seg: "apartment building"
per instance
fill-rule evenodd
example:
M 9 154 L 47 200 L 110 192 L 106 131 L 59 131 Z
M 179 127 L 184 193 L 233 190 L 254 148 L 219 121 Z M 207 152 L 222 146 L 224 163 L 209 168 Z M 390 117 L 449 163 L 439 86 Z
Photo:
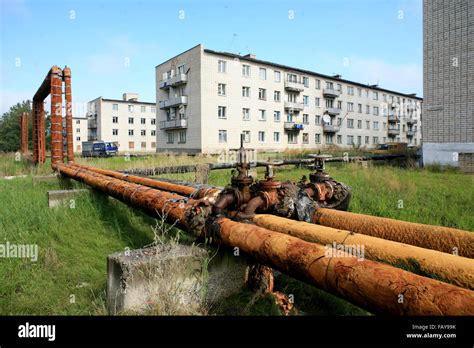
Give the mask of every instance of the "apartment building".
M 74 152 L 81 153 L 82 151 L 82 142 L 88 140 L 88 120 L 86 116 L 82 116 L 84 117 L 73 117 L 73 146 Z
M 371 148 L 378 144 L 397 141 L 416 146 L 421 144 L 420 124 L 422 99 L 413 94 L 406 94 L 346 80 L 339 76 L 331 76 L 261 60 L 250 54 L 244 56 L 205 49 L 202 45 L 198 45 L 156 66 L 156 90 L 158 127 L 157 138 L 157 151 L 193 152 L 214 153 L 224 149 L 239 147 L 240 135 L 244 134 L 246 146 L 260 150 L 306 149 L 334 145 L 342 147 L 357 146 Z
M 139 95 L 134 93 L 124 93 L 122 99 L 107 99 L 100 97 L 93 100 L 88 103 L 88 141 L 99 140 L 115 142 L 118 146 L 119 152 L 156 152 L 156 110 L 155 103 L 145 102 L 139 101 Z
M 455 1 L 424 1 L 423 6 L 424 91 L 425 102 L 424 106 L 423 131 L 423 160 L 425 164 L 437 163 L 460 166 L 462 170 L 474 173 L 474 2 L 470 0 L 457 0 Z

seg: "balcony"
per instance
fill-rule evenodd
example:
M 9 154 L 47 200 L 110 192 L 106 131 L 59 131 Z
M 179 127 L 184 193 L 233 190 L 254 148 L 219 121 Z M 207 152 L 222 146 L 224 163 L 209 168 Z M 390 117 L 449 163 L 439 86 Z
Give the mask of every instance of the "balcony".
M 172 107 L 177 107 L 175 106 L 183 105 L 187 104 L 187 96 L 180 96 L 178 97 L 174 97 L 164 101 L 160 101 L 159 104 L 160 109 L 164 109 Z
M 323 131 L 327 133 L 335 133 L 340 131 L 340 126 L 333 125 L 329 124 L 323 124 Z
M 160 81 L 160 85 L 159 88 L 162 89 L 166 89 L 170 87 L 171 86 L 173 87 L 181 85 L 187 83 L 187 74 L 181 73 L 170 78 Z
M 414 137 L 416 133 L 414 130 L 408 130 L 407 133 L 407 137 Z
M 297 111 L 299 111 L 303 110 L 304 106 L 304 104 L 299 102 L 295 102 L 285 101 L 284 105 L 285 109 L 289 109 Z
M 398 129 L 390 129 L 389 127 L 388 131 L 388 135 L 391 136 L 401 135 L 400 134 L 400 130 Z
M 407 104 L 407 110 L 410 111 L 416 110 L 417 108 L 415 104 Z
M 88 120 L 88 128 L 97 128 L 97 120 L 95 119 L 91 119 L 93 120 Z
M 180 129 L 187 128 L 187 119 L 171 119 L 173 120 L 161 121 L 160 122 L 160 129 L 164 130 L 173 129 Z
M 388 122 L 397 123 L 399 120 L 397 115 L 393 114 L 389 114 L 387 118 Z
M 284 122 L 284 130 L 293 131 L 299 131 L 303 129 L 304 129 L 304 125 L 299 123 L 293 122 Z
M 417 119 L 412 118 L 408 118 L 406 122 L 408 123 L 406 124 L 414 125 L 412 124 L 417 124 Z
M 323 89 L 323 96 L 327 98 L 336 98 L 340 96 L 340 91 L 339 91 L 335 89 L 329 88 L 325 88 L 327 89 Z
M 396 102 L 390 102 L 389 105 L 390 108 L 394 109 L 398 107 L 400 105 Z
M 340 114 L 341 113 L 341 109 L 339 108 L 327 108 L 326 111 L 328 115 L 332 116 L 336 116 Z
M 302 83 L 285 80 L 284 87 L 287 90 L 297 92 L 301 92 L 304 90 L 304 86 Z

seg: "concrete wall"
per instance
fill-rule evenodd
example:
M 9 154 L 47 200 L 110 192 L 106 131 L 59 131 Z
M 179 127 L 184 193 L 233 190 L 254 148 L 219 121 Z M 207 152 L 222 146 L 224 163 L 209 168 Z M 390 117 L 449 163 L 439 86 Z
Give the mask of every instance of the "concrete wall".
M 474 153 L 474 2 L 470 0 L 444 1 L 425 1 L 423 17 L 424 35 L 424 92 L 423 133 L 424 142 L 423 155 L 425 164 L 436 162 L 458 166 L 458 160 L 453 161 L 452 153 L 463 152 Z
M 82 152 L 82 142 L 88 140 L 88 123 L 87 118 L 83 117 L 73 117 L 73 144 L 74 152 L 78 153 Z

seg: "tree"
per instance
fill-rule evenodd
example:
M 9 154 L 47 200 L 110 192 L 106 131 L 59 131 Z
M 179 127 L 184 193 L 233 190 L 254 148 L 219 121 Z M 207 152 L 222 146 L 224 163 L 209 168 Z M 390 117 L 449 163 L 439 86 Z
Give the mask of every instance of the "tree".
M 29 143 L 29 149 L 32 149 L 32 126 L 31 103 L 28 99 L 12 106 L 9 111 L 3 114 L 0 119 L 0 152 L 9 152 L 18 151 L 20 148 L 20 126 L 19 119 L 23 112 L 28 112 L 29 121 L 28 125 Z M 47 112 L 45 112 L 46 120 L 45 118 L 46 138 L 46 148 L 49 149 L 50 145 L 50 118 Z

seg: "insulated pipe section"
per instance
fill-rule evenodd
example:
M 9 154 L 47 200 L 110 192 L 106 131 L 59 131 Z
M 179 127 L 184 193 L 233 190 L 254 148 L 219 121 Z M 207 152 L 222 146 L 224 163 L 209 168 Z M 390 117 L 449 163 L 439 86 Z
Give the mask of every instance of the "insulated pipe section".
M 73 136 L 72 104 L 71 83 L 71 71 L 69 67 L 65 67 L 63 70 L 63 77 L 65 88 L 65 96 L 66 106 L 65 104 L 66 112 L 66 132 L 67 154 L 67 160 L 69 164 L 74 161 Z
M 62 130 L 63 132 L 62 117 L 62 84 L 61 69 L 55 66 L 51 70 L 50 76 L 51 90 L 51 163 L 54 164 L 63 162 L 63 137 Z
M 474 291 L 469 290 L 418 275 L 381 263 L 349 256 L 335 257 L 327 256 L 328 249 L 320 245 L 304 241 L 294 237 L 272 231 L 256 226 L 240 223 L 224 218 L 219 218 L 208 226 L 212 234 L 219 242 L 230 247 L 236 247 L 254 257 L 258 262 L 283 272 L 347 300 L 374 313 L 387 313 L 399 315 L 474 315 Z
M 474 258 L 474 233 L 467 231 L 439 226 L 434 226 L 366 215 L 340 211 L 336 210 L 320 208 L 316 210 L 313 216 L 313 223 L 363 234 L 429 249 L 441 251 L 446 253 L 453 254 L 470 258 Z
M 293 236 L 309 242 L 317 243 L 347 251 L 360 254 L 365 258 L 390 264 L 396 267 L 401 268 L 436 279 L 451 283 L 455 285 L 474 290 L 474 259 L 472 259 L 414 246 L 365 235 L 318 225 L 278 217 L 271 215 L 262 214 L 253 216 L 251 220 L 257 225 L 264 228 Z

